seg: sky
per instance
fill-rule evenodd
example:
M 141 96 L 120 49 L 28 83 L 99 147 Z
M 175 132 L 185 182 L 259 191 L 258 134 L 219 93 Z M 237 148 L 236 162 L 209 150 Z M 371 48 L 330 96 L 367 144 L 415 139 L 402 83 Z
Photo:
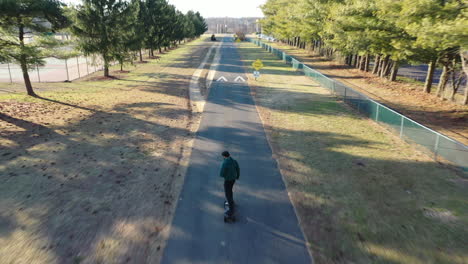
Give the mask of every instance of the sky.
M 259 7 L 260 5 L 264 4 L 267 0 L 168 0 L 169 3 L 174 5 L 179 10 L 185 13 L 190 10 L 199 11 L 204 18 L 212 17 L 263 17 L 263 14 Z M 77 4 L 82 0 L 63 0 L 64 2 Z

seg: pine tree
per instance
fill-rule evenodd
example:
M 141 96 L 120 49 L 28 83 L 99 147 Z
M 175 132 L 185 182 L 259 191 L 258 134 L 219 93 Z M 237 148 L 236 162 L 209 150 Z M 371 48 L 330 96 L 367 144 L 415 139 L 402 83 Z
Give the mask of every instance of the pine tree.
M 70 21 L 64 14 L 63 4 L 59 1 L 53 0 L 1 0 L 0 3 L 0 60 L 10 62 L 12 61 L 17 63 L 21 66 L 27 94 L 32 96 L 36 96 L 30 81 L 28 70 L 37 65 L 43 65 L 45 57 L 55 48 L 60 47 L 60 42 L 54 39 L 51 35 L 54 31 L 65 27 L 69 25 Z M 33 38 L 33 41 L 27 41 L 26 38 Z
M 122 0 L 83 0 L 83 5 L 78 6 L 76 16 L 76 20 L 72 28 L 73 33 L 79 37 L 79 47 L 86 55 L 91 54 L 100 54 L 104 62 L 104 76 L 109 77 L 109 67 L 111 62 L 122 49 L 121 40 L 122 42 L 122 27 L 126 27 L 127 23 L 128 3 Z

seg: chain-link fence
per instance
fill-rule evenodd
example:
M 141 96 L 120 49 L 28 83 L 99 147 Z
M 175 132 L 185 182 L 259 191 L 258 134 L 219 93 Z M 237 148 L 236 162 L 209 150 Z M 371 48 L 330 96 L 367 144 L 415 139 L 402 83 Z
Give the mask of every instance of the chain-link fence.
M 97 71 L 103 70 L 103 61 L 98 58 L 94 58 L 81 56 L 68 59 L 63 59 L 49 58 L 45 59 L 45 66 L 36 66 L 28 70 L 31 82 L 56 82 L 69 81 L 80 78 Z M 0 64 L 0 82 L 20 83 L 24 83 L 23 74 L 20 65 L 7 63 L 8 64 Z M 115 65 L 115 62 L 111 63 Z
M 436 160 L 443 160 L 459 167 L 468 174 L 468 147 L 461 143 L 433 130 L 426 127 L 395 111 L 371 99 L 365 95 L 335 80 L 329 78 L 317 71 L 305 65 L 296 59 L 280 50 L 258 40 L 252 39 L 248 39 L 253 43 L 269 51 L 290 65 L 295 69 L 303 71 L 305 75 L 312 78 L 328 89 L 335 95 L 363 115 L 374 120 L 378 123 L 386 126 L 396 133 L 403 139 L 416 144 L 422 147 L 421 149 L 430 155 Z

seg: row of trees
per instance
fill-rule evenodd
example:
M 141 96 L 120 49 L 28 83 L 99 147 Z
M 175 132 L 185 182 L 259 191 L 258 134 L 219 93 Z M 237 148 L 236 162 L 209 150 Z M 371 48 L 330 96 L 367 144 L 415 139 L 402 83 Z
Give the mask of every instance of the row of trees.
M 466 0 L 299 0 L 295 1 L 283 0 L 269 0 L 262 7 L 265 17 L 262 22 L 264 32 L 292 45 L 313 50 L 325 56 L 341 59 L 346 63 L 364 71 L 370 71 L 380 77 L 395 81 L 399 66 L 403 63 L 427 63 L 429 68 L 424 87 L 425 92 L 430 93 L 433 82 L 434 71 L 437 66 L 443 68 L 436 94 L 442 98 L 449 82 L 451 86 L 452 101 L 462 82 L 463 75 L 468 75 L 468 6 Z M 468 87 L 465 91 L 464 104 L 468 104 Z M 369 66 L 371 59 L 374 63 L 371 71 Z
M 76 55 L 77 51 L 83 55 L 100 56 L 104 63 L 104 76 L 109 76 L 109 67 L 112 61 L 118 61 L 122 65 L 127 61 L 133 61 L 134 56 L 138 53 L 143 61 L 142 50 L 147 48 L 150 56 L 154 56 L 154 52 L 176 46 L 186 39 L 193 39 L 204 33 L 207 29 L 204 18 L 197 12 L 190 11 L 184 14 L 164 0 L 83 0 L 81 5 L 73 6 L 68 6 L 57 0 L 0 0 L 0 62 L 15 62 L 21 66 L 28 95 L 35 96 L 29 77 L 28 70 L 33 69 L 37 65 L 44 65 L 44 59 L 48 57 L 65 58 Z M 56 31 L 69 32 L 74 36 L 72 41 L 60 41 L 53 36 Z

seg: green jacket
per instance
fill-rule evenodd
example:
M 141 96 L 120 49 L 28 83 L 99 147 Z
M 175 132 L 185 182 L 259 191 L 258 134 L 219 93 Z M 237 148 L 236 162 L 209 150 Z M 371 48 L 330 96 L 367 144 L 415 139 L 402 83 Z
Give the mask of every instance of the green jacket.
M 240 169 L 237 161 L 230 157 L 226 158 L 225 158 L 222 164 L 220 171 L 220 177 L 222 177 L 226 180 L 234 180 L 239 179 L 240 173 Z

